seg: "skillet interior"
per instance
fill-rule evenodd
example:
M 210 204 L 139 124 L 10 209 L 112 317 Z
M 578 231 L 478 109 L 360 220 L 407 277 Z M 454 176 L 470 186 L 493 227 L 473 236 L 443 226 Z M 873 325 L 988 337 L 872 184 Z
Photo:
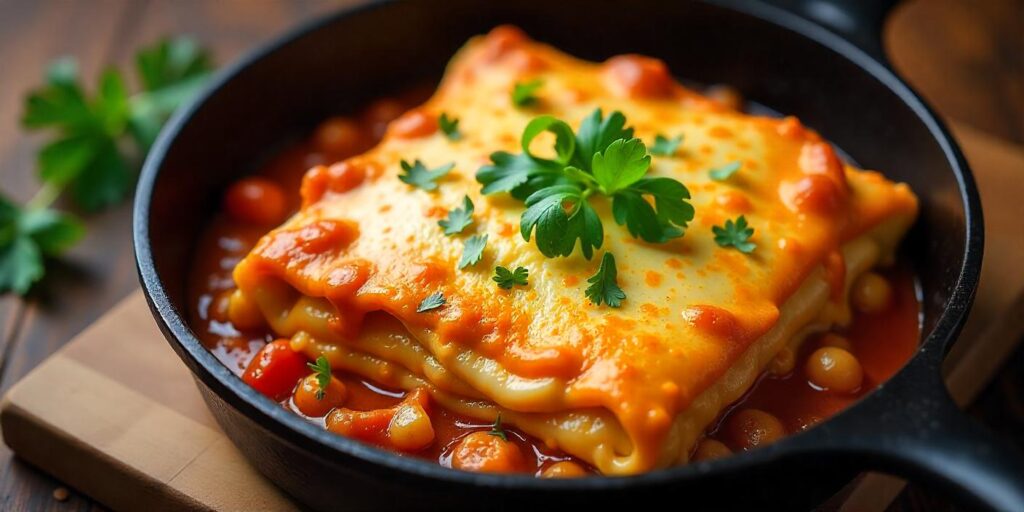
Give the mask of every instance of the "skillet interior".
M 650 501 L 686 496 L 688 501 L 722 504 L 771 499 L 780 504 L 801 505 L 817 503 L 857 470 L 814 452 L 828 429 L 815 429 L 743 456 L 630 478 L 554 481 L 466 474 L 380 452 L 315 428 L 247 388 L 208 353 L 185 325 L 187 271 L 196 239 L 217 203 L 224 186 L 253 168 L 256 159 L 291 134 L 301 133 L 330 113 L 349 111 L 375 97 L 439 75 L 448 58 L 468 38 L 501 23 L 517 24 L 533 37 L 584 58 L 598 61 L 619 53 L 643 53 L 663 58 L 676 75 L 699 82 L 732 84 L 751 100 L 799 117 L 868 168 L 884 169 L 890 177 L 910 183 L 922 200 L 922 216 L 906 246 L 922 281 L 924 296 L 923 335 L 932 352 L 946 349 L 967 304 L 952 300 L 965 268 L 979 262 L 965 261 L 969 222 L 965 202 L 973 200 L 969 178 L 964 192 L 956 151 L 947 147 L 911 93 L 867 57 L 818 28 L 779 11 L 744 4 L 736 9 L 750 9 L 791 27 L 787 29 L 731 8 L 697 2 L 637 1 L 624 5 L 580 0 L 557 2 L 530 0 L 508 5 L 457 0 L 440 2 L 384 3 L 324 20 L 279 42 L 228 70 L 198 104 L 177 116 L 151 153 L 142 178 L 136 206 L 136 242 L 140 272 L 150 300 L 173 347 L 194 372 L 204 397 L 228 434 L 261 471 L 299 499 L 317 508 L 365 504 L 473 506 L 556 500 L 575 504 Z M 821 39 L 815 43 L 793 29 Z

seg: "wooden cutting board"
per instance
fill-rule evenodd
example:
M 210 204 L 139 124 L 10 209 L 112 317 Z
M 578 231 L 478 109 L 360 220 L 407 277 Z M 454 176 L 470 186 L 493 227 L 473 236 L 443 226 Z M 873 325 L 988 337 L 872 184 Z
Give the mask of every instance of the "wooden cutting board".
M 252 468 L 219 429 L 201 399 L 189 373 L 155 327 L 141 292 L 136 292 L 25 377 L 7 393 L 0 408 L 0 424 L 4 441 L 23 459 L 115 510 L 298 510 L 298 506 Z M 968 404 L 990 379 L 1024 334 L 1024 230 L 1019 226 L 1024 214 L 1024 148 L 998 141 L 963 126 L 955 129 L 974 168 L 982 194 L 987 234 L 981 286 L 968 326 L 947 361 L 947 381 L 959 403 Z M 831 510 L 858 511 L 884 510 L 905 484 L 900 479 L 872 473 L 863 475 L 822 507 Z

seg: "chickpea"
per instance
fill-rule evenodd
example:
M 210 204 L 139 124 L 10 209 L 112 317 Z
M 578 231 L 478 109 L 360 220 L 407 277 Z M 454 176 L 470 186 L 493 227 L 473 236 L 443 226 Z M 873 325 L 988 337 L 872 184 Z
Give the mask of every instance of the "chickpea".
M 420 450 L 430 445 L 436 436 L 430 418 L 422 407 L 417 404 L 402 404 L 396 411 L 388 427 L 388 434 L 392 445 L 398 450 L 411 452 Z
M 368 124 L 372 139 L 378 140 L 383 136 L 389 123 L 404 113 L 406 109 L 398 100 L 388 98 L 384 98 L 374 102 L 366 108 L 363 114 L 364 122 Z
M 239 290 L 236 289 L 231 295 L 228 304 L 227 313 L 227 317 L 235 327 L 242 329 L 255 329 L 264 326 L 264 318 L 257 304 Z
M 732 451 L 723 443 L 714 439 L 706 438 L 699 443 L 692 457 L 692 461 L 703 461 L 716 459 L 725 457 L 732 454 Z
M 361 152 L 366 146 L 367 137 L 359 123 L 349 118 L 343 117 L 332 117 L 321 123 L 314 132 L 314 142 L 318 149 L 336 158 L 345 158 Z
M 769 413 L 753 408 L 738 411 L 732 414 L 726 422 L 724 434 L 733 449 L 748 450 L 773 443 L 786 435 L 785 428 L 779 419 Z
M 852 343 L 846 338 L 840 335 L 833 333 L 826 333 L 821 339 L 819 344 L 823 347 L 833 347 L 842 349 L 848 352 L 852 352 Z
M 892 300 L 892 288 L 888 280 L 876 273 L 869 272 L 862 275 L 854 282 L 852 290 L 852 303 L 857 310 L 864 313 L 877 313 L 886 309 L 890 304 Z
M 320 387 L 316 374 L 312 374 L 302 379 L 293 396 L 293 402 L 300 412 L 309 417 L 323 417 L 331 410 L 343 405 L 347 397 L 347 388 L 339 379 L 332 377 L 322 396 L 317 397 Z
M 525 460 L 521 451 L 517 445 L 498 436 L 482 431 L 478 431 L 465 436 L 458 444 L 452 456 L 452 468 L 468 471 L 496 473 L 507 473 L 523 471 L 525 467 Z
M 286 195 L 282 187 L 272 181 L 257 177 L 251 177 L 240 180 L 229 187 L 224 198 L 225 209 L 229 215 L 237 220 L 250 224 L 266 226 L 274 225 L 283 221 L 288 212 L 288 207 Z
M 580 465 L 570 461 L 560 461 L 544 469 L 540 476 L 543 478 L 577 478 L 587 476 L 587 471 Z
M 863 378 L 863 370 L 857 358 L 849 352 L 841 348 L 835 347 L 823 347 L 813 352 L 806 364 L 806 371 L 809 379 L 816 386 L 832 391 L 843 393 L 852 393 L 860 388 Z

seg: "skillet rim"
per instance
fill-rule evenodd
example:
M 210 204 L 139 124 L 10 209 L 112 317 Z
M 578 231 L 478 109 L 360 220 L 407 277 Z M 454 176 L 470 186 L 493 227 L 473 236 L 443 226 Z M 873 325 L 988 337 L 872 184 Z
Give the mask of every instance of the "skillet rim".
M 372 0 L 364 4 L 340 10 L 303 23 L 255 49 L 221 70 L 187 106 L 176 111 L 152 147 L 140 174 L 133 210 L 133 237 L 136 265 L 144 293 L 161 331 L 198 380 L 231 407 L 268 432 L 332 466 L 345 459 L 357 459 L 381 471 L 397 473 L 452 485 L 466 485 L 500 489 L 557 492 L 637 488 L 750 469 L 767 464 L 777 459 L 824 447 L 821 427 L 794 434 L 774 444 L 738 456 L 668 468 L 630 476 L 598 476 L 581 479 L 542 479 L 529 475 L 497 475 L 459 471 L 414 458 L 404 457 L 331 433 L 298 417 L 249 387 L 203 346 L 168 296 L 156 269 L 150 244 L 149 219 L 154 186 L 166 156 L 178 136 L 209 99 L 245 69 L 308 34 L 355 15 L 396 4 L 398 0 Z M 846 59 L 898 97 L 914 113 L 940 147 L 958 183 L 966 227 L 963 261 L 945 309 L 936 321 L 932 334 L 921 341 L 917 352 L 887 383 L 906 377 L 914 365 L 940 362 L 962 328 L 979 280 L 983 245 L 982 211 L 975 182 L 962 153 L 944 124 L 918 94 L 888 67 L 836 33 L 780 7 L 741 0 L 699 0 L 707 4 L 757 18 L 782 30 L 787 30 Z M 843 417 L 854 415 L 885 388 L 885 384 L 822 424 L 826 427 Z

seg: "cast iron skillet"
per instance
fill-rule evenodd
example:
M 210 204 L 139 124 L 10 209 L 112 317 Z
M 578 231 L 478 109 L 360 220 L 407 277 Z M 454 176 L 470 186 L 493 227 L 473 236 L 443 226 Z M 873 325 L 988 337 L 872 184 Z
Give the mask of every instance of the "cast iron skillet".
M 1006 509 L 1024 509 L 1024 465 L 1020 457 L 966 418 L 953 405 L 940 379 L 940 363 L 960 330 L 974 294 L 981 265 L 983 235 L 981 210 L 973 179 L 956 144 L 928 107 L 887 67 L 878 38 L 890 2 L 856 0 L 753 2 L 533 0 L 512 2 L 449 0 L 442 2 L 381 2 L 326 17 L 275 41 L 225 71 L 197 101 L 175 117 L 152 150 L 143 170 L 136 198 L 134 233 L 138 270 L 153 313 L 170 343 L 193 373 L 204 398 L 224 430 L 259 470 L 298 500 L 314 508 L 480 508 L 569 503 L 577 507 L 674 503 L 683 508 L 764 504 L 789 508 L 815 506 L 865 468 L 886 471 L 931 484 L 969 505 Z M 285 410 L 242 383 L 202 346 L 187 324 L 186 277 L 196 240 L 226 185 L 252 169 L 255 159 L 289 136 L 305 132 L 330 113 L 351 110 L 373 98 L 440 75 L 448 58 L 467 38 L 505 22 L 518 25 L 532 36 L 587 59 L 600 60 L 626 51 L 662 57 L 677 75 L 700 82 L 732 84 L 753 100 L 804 120 L 867 168 L 884 169 L 890 177 L 910 183 L 922 200 L 921 216 L 905 247 L 923 286 L 923 334 L 919 352 L 896 376 L 858 403 L 819 426 L 762 449 L 729 458 L 628 477 L 550 481 L 528 477 L 459 473 L 427 462 L 401 457 L 329 433 Z

